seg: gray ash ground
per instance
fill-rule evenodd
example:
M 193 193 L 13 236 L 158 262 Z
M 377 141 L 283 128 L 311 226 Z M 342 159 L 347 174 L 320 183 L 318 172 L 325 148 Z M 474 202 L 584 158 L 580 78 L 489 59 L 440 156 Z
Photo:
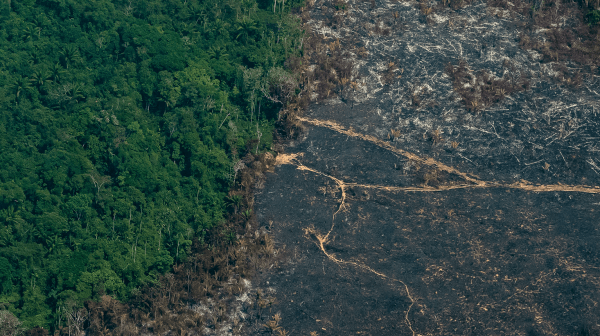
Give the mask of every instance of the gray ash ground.
M 374 9 L 369 1 L 347 1 L 345 11 L 338 11 L 332 21 L 333 4 L 316 1 L 311 10 L 313 30 L 332 42 L 337 40 L 355 63 L 350 85 L 330 99 L 309 106 L 308 120 L 331 122 L 362 137 L 308 122 L 304 136 L 287 147 L 286 154 L 297 154 L 296 159 L 278 166 L 256 198 L 256 212 L 262 225 L 269 228 L 279 246 L 285 246 L 288 262 L 261 275 L 258 286 L 272 290 L 279 301 L 271 310 L 282 318 L 278 325 L 293 335 L 600 335 L 600 196 L 597 189 L 600 179 L 599 76 L 580 65 L 563 62 L 567 69 L 584 71 L 582 86 L 571 87 L 556 73 L 556 64 L 541 62 L 541 56 L 518 45 L 524 18 L 476 1 L 459 10 L 439 9 L 425 18 L 415 2 L 376 1 Z M 465 104 L 457 89 L 446 71 L 447 63 L 457 66 L 462 59 L 474 75 L 483 69 L 496 78 L 504 78 L 520 87 L 497 102 L 474 109 Z M 483 188 L 471 187 L 458 175 L 439 168 L 446 165 L 487 183 Z M 429 165 L 383 146 L 380 142 L 438 163 Z M 561 24 L 570 25 L 575 18 L 566 18 Z M 318 241 L 330 232 L 322 247 Z M 476 90 L 471 98 L 478 100 L 480 94 Z M 452 189 L 461 182 L 467 187 Z

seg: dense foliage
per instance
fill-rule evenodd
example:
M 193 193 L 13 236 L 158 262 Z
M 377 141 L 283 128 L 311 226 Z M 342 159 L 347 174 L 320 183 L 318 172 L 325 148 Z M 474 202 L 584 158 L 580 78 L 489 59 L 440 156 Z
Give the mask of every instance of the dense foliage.
M 14 313 L 27 327 L 39 326 L 51 328 L 60 322 L 61 310 L 106 293 L 123 300 L 185 258 L 193 239 L 201 239 L 206 231 L 222 222 L 228 200 L 226 196 L 237 175 L 236 162 L 249 151 L 255 154 L 270 147 L 272 128 L 282 101 L 296 90 L 294 77 L 284 69 L 285 61 L 302 47 L 299 23 L 286 13 L 300 1 L 274 2 L 270 0 L 12 0 L 0 4 L 0 180 L 0 305 Z

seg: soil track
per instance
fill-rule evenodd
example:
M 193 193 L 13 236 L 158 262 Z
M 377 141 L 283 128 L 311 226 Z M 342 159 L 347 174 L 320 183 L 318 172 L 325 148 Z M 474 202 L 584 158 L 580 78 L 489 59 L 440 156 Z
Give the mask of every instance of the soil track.
M 332 48 L 346 49 L 355 66 L 349 84 L 331 99 L 311 106 L 302 121 L 307 128 L 302 138 L 290 144 L 277 158 L 278 165 L 256 197 L 255 209 L 260 223 L 269 229 L 288 256 L 288 262 L 262 275 L 258 286 L 275 293 L 278 301 L 271 312 L 281 314 L 280 328 L 294 335 L 600 335 L 600 173 L 598 151 L 598 77 L 593 67 L 576 87 L 556 79 L 555 64 L 540 63 L 540 54 L 520 48 L 518 17 L 509 20 L 497 16 L 497 10 L 478 0 L 459 10 L 444 9 L 425 17 L 418 3 L 348 1 L 331 24 L 332 3 L 317 1 L 311 12 L 313 29 L 332 41 Z M 562 66 L 573 69 L 579 65 L 562 62 Z M 488 95 L 487 86 L 496 86 Z

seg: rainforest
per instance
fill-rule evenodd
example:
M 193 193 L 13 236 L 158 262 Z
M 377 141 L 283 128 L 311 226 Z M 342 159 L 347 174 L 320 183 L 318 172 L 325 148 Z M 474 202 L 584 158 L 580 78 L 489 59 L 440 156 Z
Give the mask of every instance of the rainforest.
M 208 236 L 225 222 L 229 207 L 241 204 L 241 197 L 229 194 L 247 155 L 258 156 L 270 151 L 273 129 L 284 101 L 297 92 L 295 73 L 286 70 L 288 61 L 300 55 L 303 30 L 290 11 L 302 4 L 296 0 L 279 3 L 267 0 L 220 1 L 212 0 L 91 0 L 11 0 L 2 2 L 0 13 L 0 240 L 0 319 L 44 334 L 64 327 L 77 309 L 104 296 L 125 303 L 143 288 L 159 283 L 159 277 L 187 260 L 193 244 L 207 246 Z M 234 242 L 235 232 L 225 232 L 223 236 Z

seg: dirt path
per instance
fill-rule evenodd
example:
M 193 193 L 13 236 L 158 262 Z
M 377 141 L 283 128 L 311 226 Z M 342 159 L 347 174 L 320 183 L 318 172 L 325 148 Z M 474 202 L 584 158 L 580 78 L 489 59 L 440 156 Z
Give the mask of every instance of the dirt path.
M 261 224 L 269 228 L 279 246 L 285 246 L 290 261 L 262 277 L 260 287 L 269 288 L 279 300 L 271 312 L 281 314 L 280 326 L 292 335 L 591 335 L 600 333 L 600 212 L 599 101 L 597 74 L 584 75 L 578 87 L 557 78 L 556 64 L 540 63 L 540 54 L 520 48 L 518 16 L 509 20 L 499 16 L 499 10 L 477 0 L 460 10 L 437 10 L 426 18 L 416 2 L 379 2 L 351 1 L 331 19 L 332 4 L 317 2 L 311 11 L 313 29 L 332 41 L 332 48 L 344 48 L 355 63 L 349 86 L 330 100 L 312 105 L 301 121 L 308 127 L 302 139 L 290 144 L 256 200 L 256 211 Z M 568 69 L 578 65 L 562 62 Z

